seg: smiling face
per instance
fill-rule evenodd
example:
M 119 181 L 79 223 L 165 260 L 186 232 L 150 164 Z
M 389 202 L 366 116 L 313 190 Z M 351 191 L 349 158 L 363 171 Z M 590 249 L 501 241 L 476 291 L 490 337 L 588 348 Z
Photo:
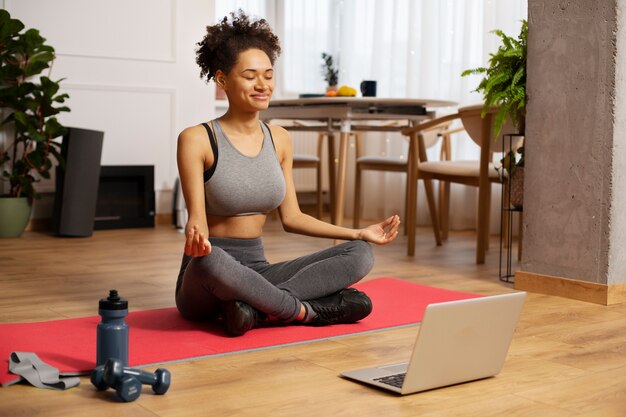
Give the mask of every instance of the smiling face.
M 227 75 L 218 70 L 215 77 L 218 84 L 222 86 L 226 92 L 229 102 L 229 107 L 244 111 L 259 111 L 267 109 L 274 89 L 274 79 L 273 68 L 270 60 L 266 53 L 259 49 L 249 49 L 240 53 L 237 61 Z

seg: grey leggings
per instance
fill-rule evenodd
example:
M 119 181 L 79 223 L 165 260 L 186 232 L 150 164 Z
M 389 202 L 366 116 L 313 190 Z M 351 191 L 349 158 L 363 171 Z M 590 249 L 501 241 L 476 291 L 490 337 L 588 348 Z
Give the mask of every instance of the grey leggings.
M 265 258 L 262 239 L 236 239 L 211 237 L 212 252 L 207 256 L 192 258 L 184 255 L 176 287 L 176 300 L 177 308 L 184 317 L 193 320 L 206 320 L 216 318 L 220 301 L 235 300 L 242 301 L 271 316 L 286 321 L 293 321 L 301 310 L 301 301 L 318 298 L 334 293 L 357 282 L 373 268 L 374 257 L 369 243 L 360 240 L 347 242 L 304 256 L 288 261 L 271 264 Z

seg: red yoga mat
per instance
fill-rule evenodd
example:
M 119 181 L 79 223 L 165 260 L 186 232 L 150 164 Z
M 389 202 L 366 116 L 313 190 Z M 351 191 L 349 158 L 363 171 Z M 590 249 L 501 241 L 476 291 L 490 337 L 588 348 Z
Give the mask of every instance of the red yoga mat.
M 426 305 L 433 303 L 478 297 L 479 295 L 430 287 L 393 278 L 384 277 L 360 283 L 354 287 L 369 294 L 373 304 L 373 312 L 361 322 L 351 324 L 314 327 L 296 325 L 255 329 L 240 337 L 233 338 L 226 335 L 218 324 L 193 322 L 183 319 L 175 308 L 169 308 L 135 312 L 128 314 L 127 321 L 130 329 L 129 356 L 129 365 L 137 367 L 178 361 L 326 339 L 413 324 L 421 321 Z M 68 375 L 89 373 L 95 367 L 96 347 L 96 327 L 100 320 L 99 316 L 31 323 L 0 324 L 0 382 L 3 387 L 19 381 L 20 377 L 8 372 L 8 362 L 11 352 L 34 352 L 45 362 L 59 369 L 62 374 Z M 94 304 L 97 310 L 97 299 Z

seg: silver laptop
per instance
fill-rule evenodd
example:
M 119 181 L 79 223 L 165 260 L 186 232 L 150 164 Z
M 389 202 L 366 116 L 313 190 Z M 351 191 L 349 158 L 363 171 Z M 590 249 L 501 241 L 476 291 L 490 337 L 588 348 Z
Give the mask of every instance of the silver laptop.
M 507 294 L 432 304 L 428 305 L 424 314 L 419 333 L 409 362 L 343 372 L 341 376 L 395 392 L 404 395 L 494 376 L 502 369 L 526 296 L 525 291 Z

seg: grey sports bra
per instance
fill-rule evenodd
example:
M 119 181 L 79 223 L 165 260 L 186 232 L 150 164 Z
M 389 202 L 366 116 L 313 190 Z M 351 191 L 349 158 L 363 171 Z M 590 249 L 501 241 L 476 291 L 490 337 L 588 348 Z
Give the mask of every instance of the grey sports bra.
M 251 157 L 243 154 L 234 147 L 224 132 L 217 118 L 213 123 L 215 138 L 208 124 L 203 124 L 208 134 L 214 156 L 214 161 L 212 167 L 204 172 L 204 183 L 207 214 L 218 216 L 239 216 L 266 213 L 279 206 L 285 197 L 286 187 L 282 170 L 274 146 L 273 139 L 268 127 L 262 122 L 261 126 L 264 136 L 260 152 L 255 156 Z

